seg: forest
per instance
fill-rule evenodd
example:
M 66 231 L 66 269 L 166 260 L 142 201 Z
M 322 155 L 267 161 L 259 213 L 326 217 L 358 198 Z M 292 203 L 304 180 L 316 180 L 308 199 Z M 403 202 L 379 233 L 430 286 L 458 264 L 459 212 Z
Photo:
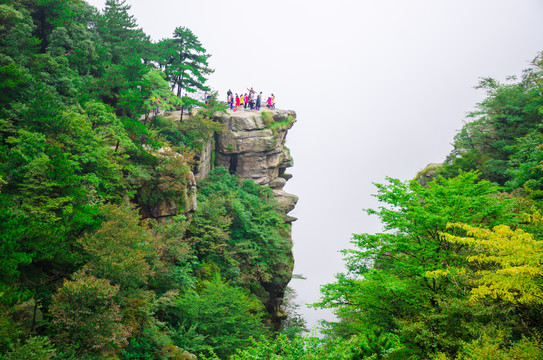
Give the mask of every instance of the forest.
M 192 31 L 181 26 L 172 30 L 172 37 L 153 42 L 136 23 L 125 1 L 110 0 L 102 12 L 79 0 L 1 1 L 0 6 L 0 351 L 2 359 L 193 359 L 195 354 L 225 357 L 251 344 L 250 338 L 270 337 L 277 327 L 266 306 L 271 288 L 290 279 L 293 265 L 289 227 L 269 188 L 237 178 L 218 166 L 197 187 L 197 209 L 188 215 L 183 211 L 168 221 L 150 218 L 148 210 L 166 200 L 186 210 L 191 194 L 190 177 L 203 145 L 224 128 L 212 115 L 227 108 L 208 92 L 207 77 L 213 71 L 208 64 L 209 54 Z M 190 113 L 181 121 L 169 114 L 170 110 Z
M 167 198 L 183 210 L 187 206 L 190 176 L 204 144 L 225 128 L 212 115 L 227 108 L 212 95 L 204 104 L 202 94 L 208 94 L 209 55 L 192 30 L 180 26 L 172 30 L 172 37 L 153 42 L 137 24 L 125 0 L 108 0 L 102 12 L 80 0 L 1 0 L 0 11 L 0 359 L 197 359 L 212 360 L 287 359 L 378 360 L 393 359 L 543 359 L 542 335 L 543 325 L 543 56 L 537 56 L 521 76 L 502 83 L 490 78 L 481 79 L 478 89 L 486 94 L 454 138 L 453 149 L 443 164 L 426 168 L 409 181 L 389 178 L 385 184 L 376 184 L 375 195 L 382 205 L 365 211 L 381 220 L 383 233 L 353 235 L 352 247 L 344 251 L 346 271 L 322 288 L 322 299 L 312 307 L 332 309 L 339 321 L 322 323 L 320 337 L 308 332 L 293 303 L 284 304 L 288 316 L 278 328 L 266 306 L 272 287 L 293 275 L 289 225 L 269 188 L 238 178 L 219 166 L 197 185 L 197 209 L 189 216 L 182 213 L 164 222 L 145 216 L 147 210 Z M 171 109 L 191 114 L 182 120 L 166 115 Z

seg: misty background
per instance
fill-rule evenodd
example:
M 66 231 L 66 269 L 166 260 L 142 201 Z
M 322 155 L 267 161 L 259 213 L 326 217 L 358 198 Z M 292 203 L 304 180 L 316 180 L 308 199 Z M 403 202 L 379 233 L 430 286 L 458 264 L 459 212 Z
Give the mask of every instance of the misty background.
M 292 228 L 295 263 L 294 273 L 306 276 L 306 280 L 292 280 L 291 285 L 298 293 L 297 302 L 304 304 L 318 301 L 320 285 L 334 281 L 334 275 L 344 269 L 340 249 L 348 248 L 352 233 L 381 231 L 378 220 L 365 214 L 363 209 L 377 206 L 372 183 L 384 182 L 386 176 L 407 180 L 412 178 L 429 163 L 442 162 L 452 148 L 450 144 L 466 116 L 485 95 L 474 88 L 481 77 L 492 77 L 503 82 L 510 74 L 519 76 L 543 47 L 543 0 L 343 0 L 327 1 L 293 0 L 257 1 L 185 0 L 126 0 L 140 27 L 155 40 L 171 37 L 176 27 L 183 26 L 192 30 L 212 57 L 209 62 L 215 73 L 210 76 L 208 83 L 224 101 L 228 89 L 241 94 L 250 86 L 263 93 L 265 99 L 274 92 L 278 108 L 296 110 L 297 122 L 287 135 L 287 144 L 294 159 L 294 167 L 288 171 L 294 175 L 284 189 L 300 197 L 297 207 L 289 214 L 298 217 Z M 311 327 L 321 318 L 332 319 L 329 312 L 304 308 L 302 313 Z M 103 9 L 105 0 L 86 1 L 99 9 Z

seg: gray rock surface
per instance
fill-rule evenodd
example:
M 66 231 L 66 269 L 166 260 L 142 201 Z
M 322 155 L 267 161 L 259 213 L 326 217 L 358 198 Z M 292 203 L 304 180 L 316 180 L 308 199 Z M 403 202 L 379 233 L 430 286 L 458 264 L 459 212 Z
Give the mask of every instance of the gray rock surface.
M 294 176 L 292 174 L 284 173 L 279 175 L 282 179 L 283 178 L 288 181 L 289 180 Z
M 269 185 L 272 189 L 282 189 L 286 184 L 287 180 L 281 177 L 277 177 L 270 182 Z
M 215 144 L 213 138 L 204 145 L 201 153 L 198 157 L 198 162 L 194 172 L 194 174 L 196 181 L 200 181 L 207 177 L 207 175 L 212 168 L 212 152 L 213 154 Z
M 296 195 L 290 194 L 282 190 L 277 189 L 273 189 L 273 194 L 275 198 L 279 203 L 285 211 L 285 213 L 287 213 L 293 210 L 299 198 Z
M 293 162 L 288 149 L 284 147 L 286 134 L 296 120 L 296 114 L 293 110 L 265 110 L 261 112 L 251 111 L 238 111 L 216 116 L 216 120 L 226 125 L 228 130 L 218 135 L 216 144 L 217 164 L 226 167 L 232 173 L 244 179 L 250 179 L 261 185 L 268 185 L 288 168 L 292 166 Z M 267 111 L 267 115 L 262 114 Z

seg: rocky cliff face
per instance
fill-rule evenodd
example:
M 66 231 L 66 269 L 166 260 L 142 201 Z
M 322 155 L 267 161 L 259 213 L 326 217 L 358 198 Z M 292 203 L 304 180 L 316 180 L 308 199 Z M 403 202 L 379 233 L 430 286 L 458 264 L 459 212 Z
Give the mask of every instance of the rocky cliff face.
M 267 185 L 271 187 L 275 197 L 282 205 L 286 213 L 291 211 L 298 200 L 297 196 L 286 193 L 283 189 L 287 181 L 291 176 L 285 173 L 286 169 L 294 164 L 289 151 L 285 146 L 285 141 L 287 133 L 296 120 L 296 112 L 289 110 L 273 110 L 259 112 L 241 111 L 217 116 L 216 119 L 227 126 L 227 130 L 216 137 L 216 164 L 225 167 L 232 173 L 243 179 L 250 179 L 261 185 Z
M 250 179 L 263 186 L 270 186 L 275 198 L 282 206 L 287 224 L 297 219 L 287 215 L 295 206 L 298 200 L 297 196 L 289 194 L 283 190 L 286 183 L 292 176 L 286 173 L 286 169 L 294 165 L 289 150 L 285 146 L 285 140 L 288 131 L 296 121 L 296 112 L 276 109 L 259 112 L 253 111 L 241 111 L 225 114 L 216 115 L 215 120 L 225 124 L 227 129 L 210 140 L 203 148 L 198 160 L 198 166 L 190 176 L 182 205 L 166 199 L 154 206 L 142 210 L 143 216 L 154 218 L 158 220 L 165 219 L 183 212 L 189 216 L 197 208 L 196 197 L 196 182 L 203 180 L 214 166 L 222 166 L 228 169 L 233 174 L 243 179 Z M 271 315 L 272 328 L 278 330 L 286 314 L 281 308 L 285 290 L 291 278 L 292 269 L 288 270 L 289 275 L 277 276 L 272 282 L 261 284 L 269 295 L 266 304 L 267 310 Z
M 166 218 L 177 215 L 182 212 L 188 214 L 196 210 L 196 182 L 200 181 L 205 178 L 210 170 L 216 166 L 222 166 L 228 169 L 233 174 L 243 179 L 250 179 L 263 186 L 270 186 L 276 199 L 282 206 L 286 214 L 292 210 L 298 200 L 297 196 L 286 193 L 283 189 L 291 175 L 285 172 L 287 168 L 293 166 L 293 161 L 289 151 L 285 146 L 285 139 L 288 131 L 296 121 L 296 112 L 289 110 L 275 110 L 258 111 L 240 111 L 232 113 L 216 115 L 215 120 L 227 125 L 227 130 L 215 136 L 211 141 L 204 145 L 198 159 L 199 163 L 193 174 L 190 175 L 182 208 L 178 204 L 167 199 L 151 207 L 142 209 L 145 218 L 150 217 L 157 219 Z M 287 221 L 291 222 L 297 219 L 287 216 Z
M 287 168 L 293 166 L 293 161 L 289 151 L 285 146 L 287 132 L 297 120 L 295 111 L 279 110 L 267 110 L 262 112 L 256 112 L 242 111 L 216 116 L 216 120 L 226 125 L 228 129 L 215 137 L 215 165 L 226 167 L 232 173 L 243 179 L 250 179 L 261 185 L 271 187 L 275 198 L 282 206 L 285 214 L 285 220 L 289 223 L 297 219 L 287 215 L 295 206 L 298 200 L 297 196 L 287 193 L 283 189 L 287 181 L 292 176 L 285 172 Z M 267 310 L 271 315 L 272 327 L 277 331 L 286 315 L 281 308 L 285 290 L 290 280 L 290 277 L 277 279 L 273 282 L 262 284 L 269 295 L 269 299 L 266 304 Z M 207 165 L 201 164 L 200 168 L 207 169 Z

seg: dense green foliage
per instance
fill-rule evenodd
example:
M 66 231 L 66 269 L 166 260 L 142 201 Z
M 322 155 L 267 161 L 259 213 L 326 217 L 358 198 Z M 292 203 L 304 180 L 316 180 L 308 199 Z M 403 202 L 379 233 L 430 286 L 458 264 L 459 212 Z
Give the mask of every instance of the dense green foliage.
M 539 56 L 519 80 L 512 78 L 505 85 L 485 78 L 480 85 L 488 94 L 455 138 L 453 151 L 429 182 L 391 180 L 377 186 L 377 197 L 383 206 L 366 211 L 381 218 L 383 233 L 354 235 L 352 249 L 345 250 L 347 271 L 322 289 L 323 299 L 313 306 L 333 309 L 340 321 L 324 324 L 324 338 L 299 335 L 304 323 L 294 314 L 280 336 L 270 334 L 280 315 L 271 305 L 288 283 L 293 268 L 289 228 L 269 189 L 230 175 L 226 169 L 216 168 L 198 186 L 198 209 L 188 218 L 182 214 L 190 195 L 191 173 L 204 144 L 225 128 L 212 115 L 225 108 L 212 96 L 205 107 L 197 97 L 208 90 L 205 77 L 211 73 L 205 48 L 188 28 L 178 26 L 171 38 L 153 42 L 137 25 L 124 0 L 108 0 L 102 13 L 80 0 L 5 0 L 0 2 L 0 359 L 190 359 L 196 354 L 202 359 L 543 359 L 542 209 L 543 189 L 543 60 Z M 150 213 L 166 201 L 178 208 L 179 215 L 160 223 L 150 219 Z M 290 126 L 291 118 L 271 125 L 269 113 L 263 112 L 264 121 L 274 131 Z M 174 118 L 170 111 L 197 108 L 197 112 Z
M 510 78 L 508 83 L 502 84 L 490 78 L 482 79 L 478 87 L 486 91 L 487 96 L 478 106 L 477 110 L 469 114 L 467 123 L 454 138 L 454 149 L 448 157 L 442 170 L 443 176 L 456 176 L 460 171 L 479 170 L 483 178 L 506 186 L 509 191 L 519 188 L 523 188 L 530 193 L 539 192 L 541 179 L 538 167 L 540 152 L 539 146 L 541 135 L 541 111 L 543 104 L 541 94 L 543 63 L 543 58 L 540 56 L 534 60 L 532 67 L 524 72 L 522 79 Z
M 211 72 L 206 51 L 191 30 L 178 26 L 171 38 L 153 42 L 138 26 L 125 0 L 108 0 L 102 13 L 80 0 L 0 1 L 0 359 L 183 359 L 193 353 L 218 354 L 223 358 L 251 344 L 250 336 L 269 337 L 273 315 L 267 307 L 277 288 L 286 286 L 292 270 L 289 229 L 269 190 L 216 169 L 200 187 L 197 211 L 188 219 L 182 214 L 159 224 L 149 219 L 152 210 L 166 201 L 183 214 L 191 194 L 189 185 L 201 148 L 225 127 L 213 119 L 214 113 L 225 109 L 212 94 L 205 105 L 199 101 L 208 90 L 206 78 Z M 171 112 L 190 108 L 190 115 L 173 116 Z

